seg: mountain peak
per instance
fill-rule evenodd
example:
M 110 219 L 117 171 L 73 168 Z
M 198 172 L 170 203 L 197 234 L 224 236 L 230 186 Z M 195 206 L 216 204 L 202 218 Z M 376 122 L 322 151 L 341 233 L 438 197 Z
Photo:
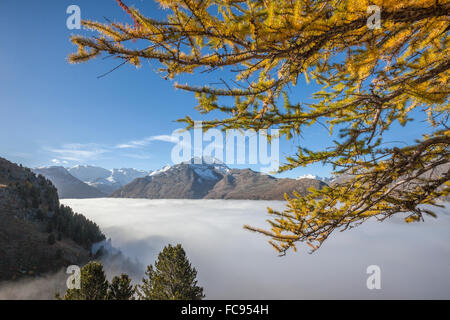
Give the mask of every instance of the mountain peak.
M 86 165 L 76 165 L 72 168 L 78 169 L 79 168 L 101 168 L 97 166 L 90 165 L 84 164 Z
M 296 178 L 296 180 L 305 179 L 312 179 L 322 181 L 324 182 L 328 182 L 332 180 L 332 178 L 326 177 L 321 177 L 316 175 L 310 174 L 306 174 L 301 176 L 300 176 Z
M 313 179 L 296 180 L 292 179 L 279 179 L 248 169 L 230 169 L 222 162 L 207 164 L 198 158 L 171 166 L 167 166 L 154 172 L 146 179 L 139 179 L 114 192 L 110 197 L 137 198 L 160 199 L 235 199 L 274 200 L 283 200 L 285 193 L 290 194 L 295 191 L 303 195 L 307 194 L 310 187 L 320 188 L 327 184 L 323 182 Z
M 35 168 L 35 170 L 40 171 L 44 171 L 56 173 L 64 175 L 70 175 L 69 171 L 66 168 L 62 166 L 41 166 L 43 167 L 39 167 Z
M 194 157 L 187 161 L 182 162 L 182 164 L 202 164 L 211 165 L 215 164 L 222 165 L 226 165 L 221 161 L 216 158 L 208 156 L 204 156 L 200 157 Z
M 160 174 L 169 170 L 173 167 L 167 164 L 163 168 L 153 171 L 149 173 L 149 176 L 154 176 Z
M 53 184 L 57 187 L 59 196 L 61 198 L 94 198 L 103 197 L 108 195 L 90 186 L 84 182 L 79 179 L 75 177 L 65 168 L 61 166 L 52 166 L 50 167 L 44 167 L 38 168 L 31 170 L 36 174 L 40 174 L 52 181 Z

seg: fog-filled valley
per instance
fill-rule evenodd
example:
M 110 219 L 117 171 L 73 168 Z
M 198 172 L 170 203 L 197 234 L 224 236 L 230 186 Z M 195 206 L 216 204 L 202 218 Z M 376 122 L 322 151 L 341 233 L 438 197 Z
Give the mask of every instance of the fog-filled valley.
M 66 199 L 61 202 L 72 207 L 77 212 L 81 212 L 100 226 L 107 237 L 112 239 L 113 246 L 120 249 L 136 265 L 145 266 L 154 262 L 159 251 L 167 244 L 181 243 L 194 267 L 198 270 L 199 285 L 204 286 L 207 299 L 270 299 L 357 298 L 381 299 L 400 298 L 450 298 L 450 261 L 449 234 L 450 221 L 449 208 L 436 210 L 438 218 L 426 218 L 425 222 L 406 224 L 400 215 L 382 223 L 372 220 L 356 228 L 332 235 L 316 253 L 309 254 L 309 246 L 300 245 L 297 253 L 289 252 L 287 256 L 279 257 L 263 236 L 244 230 L 243 225 L 267 227 L 267 206 L 281 210 L 285 203 L 280 201 L 202 200 L 93 199 Z M 366 284 L 369 275 L 365 271 L 369 265 L 378 265 L 381 269 L 381 290 L 368 290 Z M 118 273 L 122 271 L 128 272 L 126 263 L 115 267 L 110 262 L 106 268 Z

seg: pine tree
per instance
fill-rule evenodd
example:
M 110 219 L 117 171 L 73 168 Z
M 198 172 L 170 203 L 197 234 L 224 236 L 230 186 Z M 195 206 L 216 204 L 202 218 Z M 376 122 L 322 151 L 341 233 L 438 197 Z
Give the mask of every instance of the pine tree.
M 64 300 L 105 300 L 109 297 L 107 296 L 109 284 L 106 278 L 103 268 L 102 263 L 93 261 L 85 265 L 81 270 L 81 289 L 68 289 L 64 297 Z
M 71 63 L 85 62 L 106 53 L 137 67 L 146 59 L 161 65 L 160 72 L 166 80 L 190 73 L 207 72 L 217 76 L 216 85 L 197 86 L 176 83 L 174 87 L 195 93 L 200 113 L 221 112 L 223 117 L 203 122 L 203 128 L 242 129 L 265 130 L 276 127 L 287 140 L 295 135 L 306 134 L 309 127 L 319 125 L 326 128 L 330 135 L 339 128 L 339 134 L 328 148 L 312 150 L 299 146 L 297 154 L 287 157 L 280 172 L 319 163 L 332 165 L 335 174 L 345 174 L 347 178 L 320 190 L 313 190 L 305 198 L 298 194 L 287 198 L 288 208 L 281 212 L 271 210 L 270 231 L 246 226 L 250 230 L 266 234 L 274 248 L 282 255 L 299 241 L 307 243 L 314 252 L 335 230 L 344 230 L 358 225 L 373 217 L 382 221 L 398 213 L 406 213 L 406 222 L 420 221 L 435 214 L 422 204 L 437 205 L 436 200 L 450 193 L 450 152 L 449 105 L 450 51 L 449 22 L 450 2 L 446 0 L 273 0 L 269 1 L 251 0 L 157 0 L 168 13 L 166 20 L 155 20 L 118 1 L 133 21 L 132 25 L 115 22 L 82 21 L 84 26 L 101 34 L 88 36 L 74 35 L 71 39 L 79 50 L 68 57 Z M 386 143 L 383 134 L 395 125 L 404 126 L 418 114 L 428 119 L 430 129 L 409 145 Z M 320 89 L 313 94 L 314 101 L 292 103 L 288 97 L 292 89 L 299 90 L 298 81 L 304 77 L 306 82 L 313 81 Z M 368 5 L 376 5 L 380 10 L 381 28 L 371 28 L 368 22 L 372 15 Z M 181 119 L 189 130 L 194 126 L 194 121 L 188 117 Z M 229 79 L 223 79 L 227 74 L 222 69 L 233 71 Z M 442 174 L 431 174 L 446 164 Z
M 149 265 L 146 272 L 146 278 L 142 279 L 142 284 L 137 286 L 137 292 L 139 297 L 144 300 L 200 300 L 204 297 L 203 288 L 199 287 L 196 280 L 197 272 L 191 265 L 187 258 L 184 250 L 180 244 L 176 246 L 167 245 L 159 254 L 155 266 Z
M 108 300 L 134 300 L 135 289 L 131 284 L 131 280 L 128 275 L 122 273 L 120 277 L 116 276 L 111 280 L 111 284 L 109 285 L 108 294 Z

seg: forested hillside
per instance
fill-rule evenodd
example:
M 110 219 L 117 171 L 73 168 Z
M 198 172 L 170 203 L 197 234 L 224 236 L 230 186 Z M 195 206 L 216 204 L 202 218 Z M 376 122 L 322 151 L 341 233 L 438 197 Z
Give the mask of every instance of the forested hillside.
M 97 225 L 80 214 L 75 213 L 68 207 L 60 205 L 57 190 L 52 183 L 41 175 L 37 176 L 28 169 L 0 158 L 0 257 L 0 281 L 14 279 L 26 275 L 38 275 L 45 272 L 52 271 L 71 264 L 86 262 L 91 258 L 90 249 L 92 244 L 106 238 Z

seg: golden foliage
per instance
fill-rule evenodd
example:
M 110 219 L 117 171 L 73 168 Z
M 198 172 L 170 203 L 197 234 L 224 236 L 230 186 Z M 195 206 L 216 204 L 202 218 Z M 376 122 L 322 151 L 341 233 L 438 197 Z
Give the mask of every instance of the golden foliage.
M 337 173 L 345 174 L 348 179 L 321 190 L 315 190 L 303 199 L 300 195 L 288 199 L 287 209 L 282 212 L 269 211 L 272 217 L 270 231 L 246 227 L 269 236 L 272 245 L 283 254 L 298 241 L 304 241 L 315 251 L 333 231 L 348 229 L 373 217 L 384 219 L 398 212 L 408 212 L 407 222 L 422 220 L 422 213 L 429 214 L 420 204 L 436 204 L 437 197 L 449 194 L 449 170 L 437 175 L 430 174 L 449 162 L 450 131 L 446 125 L 449 115 L 449 25 L 450 1 L 437 0 L 269 0 L 157 0 L 168 13 L 166 21 L 158 21 L 146 17 L 136 9 L 126 9 L 138 23 L 134 26 L 84 21 L 85 26 L 98 31 L 101 37 L 72 36 L 72 42 L 78 46 L 78 52 L 69 56 L 69 61 L 75 63 L 87 61 L 103 53 L 112 54 L 138 67 L 142 59 L 158 60 L 162 65 L 160 71 L 166 79 L 198 71 L 214 71 L 229 67 L 237 74 L 231 85 L 222 80 L 224 87 L 196 87 L 186 84 L 175 84 L 177 88 L 195 92 L 199 102 L 197 109 L 204 114 L 217 109 L 229 117 L 205 122 L 206 127 L 261 129 L 276 127 L 288 138 L 301 133 L 304 128 L 320 121 L 332 132 L 335 127 L 341 128 L 339 141 L 335 141 L 333 148 L 316 151 L 300 148 L 295 156 L 288 157 L 282 171 L 319 162 L 332 164 Z M 413 145 L 402 148 L 383 146 L 382 136 L 395 122 L 406 125 L 413 110 L 424 110 L 434 131 Z M 312 104 L 291 104 L 288 98 L 289 88 L 296 85 L 300 76 L 314 82 L 323 87 L 313 95 L 317 102 Z M 381 8 L 382 28 L 372 30 L 366 25 L 370 14 L 366 9 L 373 3 Z M 236 104 L 229 106 L 219 104 L 219 97 L 236 96 Z M 184 120 L 190 129 L 194 122 L 187 116 Z M 139 49 L 129 41 L 138 41 Z

